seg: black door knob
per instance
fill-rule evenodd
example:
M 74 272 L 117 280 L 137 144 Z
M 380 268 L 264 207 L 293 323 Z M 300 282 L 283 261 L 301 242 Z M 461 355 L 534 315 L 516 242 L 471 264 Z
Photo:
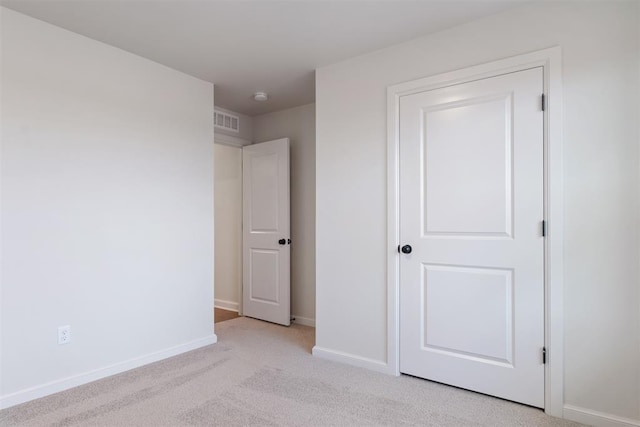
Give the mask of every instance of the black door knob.
M 401 247 L 401 252 L 405 254 L 410 254 L 412 251 L 412 247 L 409 245 L 405 245 Z
M 286 240 L 284 239 L 279 239 L 278 243 L 281 245 L 285 245 L 286 244 Z

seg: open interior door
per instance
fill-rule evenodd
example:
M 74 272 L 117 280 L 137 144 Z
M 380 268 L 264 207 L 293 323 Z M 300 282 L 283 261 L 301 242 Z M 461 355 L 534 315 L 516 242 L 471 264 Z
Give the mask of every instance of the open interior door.
M 243 315 L 288 326 L 290 322 L 290 205 L 289 170 L 289 138 L 285 138 L 243 147 Z

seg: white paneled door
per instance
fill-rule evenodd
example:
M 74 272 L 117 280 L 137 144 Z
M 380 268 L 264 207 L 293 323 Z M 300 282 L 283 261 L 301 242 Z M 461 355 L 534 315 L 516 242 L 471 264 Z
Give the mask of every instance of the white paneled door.
M 285 138 L 243 147 L 243 315 L 288 326 L 290 322 L 290 203 L 289 178 L 289 139 Z
M 543 69 L 539 67 L 405 96 L 400 99 L 400 346 L 400 372 L 539 407 L 544 407 L 544 373 L 543 356 L 544 334 L 543 141 Z

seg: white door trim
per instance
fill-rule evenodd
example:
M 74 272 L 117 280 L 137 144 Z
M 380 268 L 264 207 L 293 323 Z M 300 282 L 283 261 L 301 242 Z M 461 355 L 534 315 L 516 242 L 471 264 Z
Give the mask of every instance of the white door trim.
M 397 247 L 400 243 L 399 234 L 399 101 L 402 96 L 516 71 L 542 66 L 544 70 L 544 91 L 546 99 L 546 108 L 544 120 L 544 210 L 548 236 L 545 240 L 545 345 L 547 349 L 547 363 L 545 371 L 545 413 L 563 418 L 563 375 L 564 347 L 563 328 L 563 202 L 562 179 L 562 108 L 561 47 L 547 49 L 468 68 L 391 86 L 387 90 L 387 252 L 387 369 L 390 374 L 400 375 L 399 360 L 399 261 Z

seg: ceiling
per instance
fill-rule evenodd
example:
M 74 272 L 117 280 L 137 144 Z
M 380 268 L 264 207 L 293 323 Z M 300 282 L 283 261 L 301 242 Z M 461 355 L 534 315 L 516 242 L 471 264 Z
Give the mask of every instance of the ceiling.
M 379 49 L 502 11 L 520 4 L 525 0 L 492 1 L 488 0 L 464 1 L 370 1 L 366 0 L 328 1 L 282 1 L 264 0 L 242 1 L 186 0 L 0 0 L 0 4 L 17 11 L 144 57 L 215 84 L 216 105 L 248 115 L 263 114 L 315 101 L 314 69 L 351 57 Z M 252 96 L 257 90 L 269 93 L 269 100 L 260 104 L 253 100 Z

